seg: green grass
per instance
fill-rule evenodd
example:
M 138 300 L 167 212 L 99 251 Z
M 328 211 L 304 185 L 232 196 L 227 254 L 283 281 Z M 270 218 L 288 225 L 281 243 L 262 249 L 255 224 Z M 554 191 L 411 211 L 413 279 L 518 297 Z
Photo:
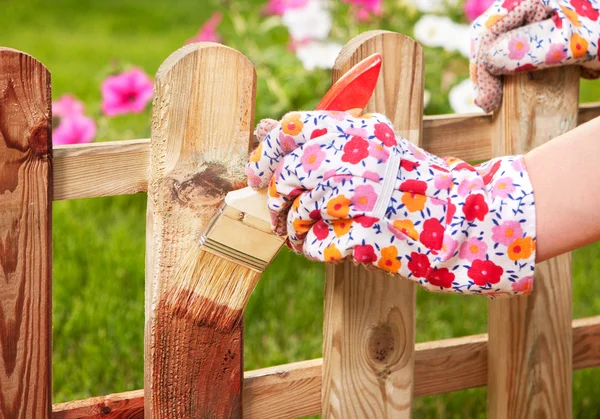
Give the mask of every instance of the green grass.
M 141 195 L 56 202 L 53 211 L 53 245 L 54 289 L 53 294 L 54 402 L 142 388 L 143 377 L 145 195 Z M 54 98 L 70 91 L 85 101 L 91 114 L 98 117 L 100 99 L 99 84 L 106 74 L 123 65 L 138 65 L 153 75 L 162 61 L 196 31 L 213 9 L 203 1 L 107 0 L 100 2 L 67 0 L 53 1 L 0 0 L 0 44 L 28 52 L 46 64 L 52 73 Z M 245 348 L 246 368 L 250 369 L 317 357 L 321 355 L 324 267 L 283 251 L 261 280 L 247 310 Z M 287 109 L 310 107 L 323 92 L 328 82 L 325 71 L 296 77 L 299 64 L 282 46 L 257 50 L 257 45 L 249 44 L 243 51 L 255 62 L 280 57 L 286 72 L 273 74 L 269 65 L 258 66 L 259 117 L 279 114 Z M 417 338 L 419 342 L 485 332 L 487 319 L 486 299 L 432 294 L 418 290 Z M 574 317 L 600 314 L 600 245 L 594 245 L 574 252 Z M 416 400 L 415 417 L 473 418 L 485 417 L 486 389 L 477 389 L 440 396 L 423 398 Z M 584 418 L 600 416 L 600 369 L 574 373 L 574 416 Z M 144 137 L 148 135 L 149 112 L 100 121 L 100 140 Z M 230 8 L 249 20 L 260 21 L 255 0 L 251 2 L 231 2 Z M 255 27 L 245 27 L 225 17 L 222 30 L 239 40 Z M 598 83 L 584 82 L 581 99 L 587 101 L 600 99 Z M 265 80 L 276 77 L 289 89 L 285 94 L 269 88 Z M 286 32 L 276 29 L 267 35 L 280 41 Z M 301 84 L 313 80 L 318 87 L 308 89 Z M 432 111 L 447 111 L 439 101 Z M 435 53 L 427 53 L 434 69 Z M 404 30 L 399 26 L 388 29 Z

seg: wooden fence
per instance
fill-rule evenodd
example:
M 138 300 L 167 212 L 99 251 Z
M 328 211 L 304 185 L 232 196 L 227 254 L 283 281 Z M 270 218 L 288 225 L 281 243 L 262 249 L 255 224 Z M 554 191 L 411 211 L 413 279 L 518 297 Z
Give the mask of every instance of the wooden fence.
M 327 268 L 323 358 L 243 372 L 243 327 L 225 334 L 167 316 L 160 301 L 184 251 L 191 246 L 226 192 L 244 184 L 243 167 L 252 144 L 256 76 L 253 66 L 241 53 L 218 44 L 192 44 L 173 53 L 157 72 L 151 139 L 51 147 L 51 100 L 49 71 L 38 61 L 22 52 L 0 48 L 0 335 L 0 418 L 237 418 L 291 418 L 322 413 L 327 418 L 410 418 L 413 398 L 488 385 L 489 418 L 571 417 L 571 370 L 600 366 L 600 316 L 572 321 L 570 256 L 566 254 L 538 266 L 535 290 L 530 296 L 489 302 L 489 334 L 415 344 L 415 284 L 345 264 Z M 128 194 L 148 191 L 146 294 L 145 389 L 51 405 L 51 201 Z M 468 161 L 484 160 L 498 155 L 523 152 L 600 115 L 600 103 L 578 107 L 579 68 L 558 69 L 506 78 L 503 108 L 493 115 L 423 117 L 423 52 L 410 38 L 390 32 L 372 31 L 351 40 L 338 57 L 332 76 L 336 79 L 358 61 L 375 52 L 382 53 L 384 62 L 381 78 L 367 110 L 388 114 L 400 134 L 437 155 L 452 155 Z

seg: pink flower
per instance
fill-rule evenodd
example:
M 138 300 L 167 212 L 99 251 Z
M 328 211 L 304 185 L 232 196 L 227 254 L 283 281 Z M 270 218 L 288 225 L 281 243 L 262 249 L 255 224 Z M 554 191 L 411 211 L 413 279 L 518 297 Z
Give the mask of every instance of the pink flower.
M 374 182 L 378 182 L 380 181 L 380 177 L 378 173 L 371 171 L 365 171 L 362 176 L 364 178 L 370 180 Z
M 301 163 L 305 171 L 317 170 L 326 157 L 325 153 L 321 149 L 320 144 L 314 144 L 305 148 L 303 154 L 301 158 Z
M 471 22 L 475 20 L 487 10 L 492 4 L 494 0 L 467 0 L 464 5 L 464 9 L 467 19 Z
M 469 195 L 473 191 L 481 190 L 484 186 L 481 178 L 475 178 L 471 181 L 466 179 L 462 181 L 459 185 L 458 190 L 458 194 L 462 197 Z
M 269 0 L 269 3 L 264 7 L 263 13 L 267 15 L 283 15 L 286 9 L 290 9 L 299 8 L 305 6 L 309 0 Z
M 511 178 L 509 177 L 505 177 L 498 179 L 494 185 L 492 192 L 492 198 L 500 197 L 505 199 L 510 194 L 515 191 L 515 187 Z
M 326 171 L 323 176 L 323 179 L 324 181 L 330 179 L 330 178 L 334 178 L 336 175 L 336 171 L 333 169 Z
M 464 243 L 461 247 L 459 253 L 459 258 L 467 260 L 471 262 L 477 259 L 485 260 L 487 248 L 487 245 L 476 237 L 472 237 Z
M 198 42 L 214 42 L 219 43 L 223 41 L 220 36 L 217 32 L 217 27 L 220 23 L 222 19 L 222 14 L 219 12 L 214 12 L 211 16 L 203 25 L 199 30 L 196 36 L 187 40 L 186 43 L 187 44 Z
M 526 276 L 528 277 L 521 278 L 519 281 L 512 283 L 512 290 L 515 292 L 523 293 L 524 294 L 528 294 L 531 292 L 533 284 L 533 276 Z
M 363 21 L 369 19 L 372 14 L 377 16 L 381 16 L 383 12 L 382 7 L 383 0 L 343 0 L 344 2 L 349 3 L 355 6 L 355 16 L 359 21 Z
M 439 256 L 442 261 L 446 261 L 451 258 L 455 251 L 458 245 L 458 241 L 453 239 L 449 235 L 445 235 L 443 241 L 442 248 L 439 254 Z
M 247 177 L 248 186 L 255 188 L 258 188 L 262 181 L 261 178 L 256 175 L 253 171 L 251 167 L 247 166 L 245 170 Z
M 434 184 L 436 188 L 441 190 L 445 190 L 449 189 L 452 185 L 452 176 L 449 174 L 437 174 L 434 178 Z
M 93 119 L 84 115 L 78 115 L 64 118 L 63 117 L 60 123 L 53 132 L 53 137 L 52 141 L 54 145 L 73 144 L 88 143 L 92 141 L 96 135 L 97 127 Z
M 554 43 L 550 45 L 548 52 L 545 57 L 545 63 L 550 65 L 557 64 L 561 62 L 567 58 L 567 54 L 565 46 L 566 45 Z
M 513 169 L 517 171 L 518 172 L 524 172 L 526 169 L 523 158 L 521 157 L 514 160 L 513 159 L 512 165 Z
M 59 99 L 59 100 L 52 103 L 52 111 L 53 117 L 59 117 L 63 118 L 68 117 L 83 115 L 85 108 L 83 103 L 70 94 L 63 94 Z
M 344 133 L 352 136 L 356 136 L 363 137 L 363 138 L 367 137 L 367 133 L 366 129 L 362 128 L 354 128 L 350 127 L 352 128 L 346 128 L 344 131 Z
M 388 160 L 389 156 L 389 152 L 384 145 L 376 142 L 370 142 L 369 147 L 369 155 L 375 158 L 379 161 L 381 162 L 385 162 Z
M 374 189 L 372 185 L 360 185 L 355 188 L 355 193 L 351 200 L 353 206 L 355 210 L 360 211 L 371 211 L 374 207 L 377 200 L 378 196 Z
M 111 117 L 122 114 L 133 113 L 142 113 L 153 96 L 153 86 L 152 81 L 144 71 L 138 68 L 134 68 L 118 75 L 108 77 L 103 81 L 101 89 L 102 95 L 102 110 L 106 115 Z
M 492 239 L 495 243 L 499 243 L 507 246 L 511 244 L 515 239 L 522 237 L 523 231 L 518 221 L 505 221 L 498 226 L 492 227 Z
M 525 36 L 516 36 L 511 38 L 508 44 L 509 54 L 509 58 L 513 60 L 519 60 L 523 58 L 530 49 L 530 46 L 528 40 Z
M 297 148 L 298 148 L 298 145 L 291 136 L 287 136 L 282 132 L 280 132 L 279 136 L 279 140 L 282 151 L 282 152 L 286 155 L 290 153 Z

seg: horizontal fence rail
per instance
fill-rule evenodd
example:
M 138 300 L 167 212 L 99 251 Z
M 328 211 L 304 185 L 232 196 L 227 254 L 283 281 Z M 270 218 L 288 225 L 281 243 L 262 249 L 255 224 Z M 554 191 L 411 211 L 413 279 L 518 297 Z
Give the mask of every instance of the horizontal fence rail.
M 87 144 L 57 146 L 53 148 L 54 176 L 54 200 L 62 200 L 131 194 L 147 191 L 147 173 L 149 162 L 149 151 L 150 143 L 148 139 L 140 139 Z M 425 116 L 423 128 L 423 148 L 432 153 L 441 156 L 453 156 L 466 161 L 478 161 L 490 159 L 492 155 L 492 114 L 480 115 L 451 115 Z M 578 124 L 582 124 L 600 115 L 600 101 L 581 105 L 579 111 Z
M 274 419 L 293 418 L 317 414 L 321 412 L 322 359 L 315 359 L 246 372 L 244 376 L 244 415 L 245 419 L 267 417 Z M 420 397 L 485 386 L 487 382 L 488 362 L 487 364 L 488 338 L 487 333 L 457 338 L 420 343 L 415 345 L 415 396 Z M 53 419 L 130 418 L 143 418 L 143 390 L 128 392 L 53 405 Z M 600 366 L 600 316 L 573 320 L 573 369 L 578 370 Z

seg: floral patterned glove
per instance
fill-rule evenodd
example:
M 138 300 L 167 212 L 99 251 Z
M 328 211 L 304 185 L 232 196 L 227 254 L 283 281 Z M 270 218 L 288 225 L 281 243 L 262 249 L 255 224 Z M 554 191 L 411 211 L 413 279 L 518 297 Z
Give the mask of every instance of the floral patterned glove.
M 588 78 L 595 78 L 599 76 L 600 64 L 598 57 L 598 42 L 600 35 L 599 9 L 598 0 L 496 0 L 490 8 L 474 22 L 472 29 L 471 60 L 471 77 L 475 85 L 475 103 L 486 112 L 494 110 L 499 106 L 502 96 L 502 87 L 499 75 L 523 71 L 531 71 L 559 65 L 580 64 L 584 66 L 583 75 Z
M 251 156 L 247 171 L 250 186 L 256 188 L 269 186 L 268 203 L 276 233 L 287 234 L 290 248 L 314 260 L 335 262 L 348 258 L 416 281 L 429 290 L 491 295 L 529 293 L 531 289 L 535 258 L 535 211 L 532 187 L 521 156 L 499 158 L 475 167 L 454 158 L 441 159 L 420 149 L 401 137 L 395 135 L 390 121 L 384 115 L 374 114 L 355 118 L 346 113 L 315 111 L 288 114 L 270 132 Z

